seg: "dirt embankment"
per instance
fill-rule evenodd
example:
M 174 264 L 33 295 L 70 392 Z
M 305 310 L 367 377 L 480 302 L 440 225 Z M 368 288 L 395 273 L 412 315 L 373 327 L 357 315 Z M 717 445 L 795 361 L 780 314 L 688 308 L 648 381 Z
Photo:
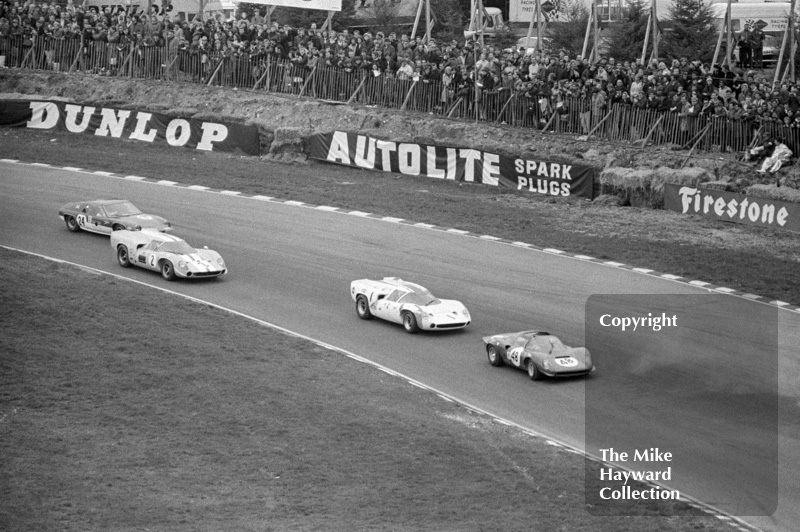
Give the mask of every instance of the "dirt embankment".
M 663 185 L 666 181 L 693 185 L 712 182 L 715 188 L 792 201 L 800 201 L 800 169 L 794 166 L 781 170 L 778 176 L 761 177 L 752 165 L 735 161 L 730 154 L 690 154 L 673 146 L 642 147 L 582 140 L 569 136 L 541 133 L 531 130 L 437 118 L 427 115 L 381 108 L 323 103 L 310 98 L 286 97 L 267 93 L 199 85 L 120 79 L 81 74 L 12 72 L 4 70 L 0 76 L 0 93 L 67 99 L 78 103 L 130 107 L 200 118 L 242 122 L 260 127 L 264 157 L 294 160 L 304 157 L 301 139 L 315 133 L 342 130 L 390 140 L 473 148 L 528 158 L 594 166 L 600 177 L 596 195 L 614 195 L 617 203 L 660 208 L 663 204 Z

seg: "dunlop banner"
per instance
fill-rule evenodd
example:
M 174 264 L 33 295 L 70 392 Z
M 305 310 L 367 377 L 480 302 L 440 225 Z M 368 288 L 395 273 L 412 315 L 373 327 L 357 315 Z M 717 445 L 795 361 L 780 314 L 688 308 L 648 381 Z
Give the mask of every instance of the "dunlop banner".
M 184 147 L 208 151 L 241 152 L 247 155 L 259 155 L 259 136 L 257 127 L 188 118 L 179 118 L 142 111 L 80 105 L 54 101 L 1 100 L 0 105 L 0 126 L 11 127 L 25 127 L 31 129 L 68 131 L 74 133 L 86 133 L 98 136 L 129 139 L 147 142 L 166 142 L 169 146 Z
M 800 204 L 743 195 L 736 193 L 706 189 L 702 189 L 681 185 L 665 184 L 665 208 L 685 214 L 696 214 L 724 221 L 790 230 L 796 232 L 800 232 Z
M 573 196 L 592 199 L 595 169 L 589 167 L 511 157 L 469 148 L 458 148 L 386 141 L 352 133 L 336 132 L 315 135 L 310 138 L 309 157 L 349 166 L 408 175 L 477 183 L 548 196 Z

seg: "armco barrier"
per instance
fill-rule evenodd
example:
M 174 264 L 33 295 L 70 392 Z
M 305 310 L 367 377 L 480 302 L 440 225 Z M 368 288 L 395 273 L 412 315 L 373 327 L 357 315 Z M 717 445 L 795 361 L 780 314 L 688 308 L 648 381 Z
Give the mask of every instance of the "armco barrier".
M 795 154 L 800 154 L 800 132 L 798 128 L 771 121 L 735 120 L 714 116 L 686 117 L 678 113 L 620 104 L 601 109 L 594 108 L 590 96 L 567 98 L 557 101 L 508 89 L 475 91 L 474 85 L 460 88 L 446 87 L 439 81 L 403 79 L 385 75 L 374 76 L 366 69 L 347 70 L 321 64 L 299 64 L 267 54 L 255 55 L 149 46 L 144 43 L 84 41 L 80 38 L 60 39 L 45 36 L 31 41 L 18 36 L 0 36 L 0 64 L 8 68 L 69 72 L 81 72 L 139 79 L 154 79 L 232 87 L 413 111 L 437 115 L 465 121 L 477 121 L 577 135 L 586 135 L 614 142 L 668 144 L 712 152 L 725 152 L 732 155 L 747 150 L 757 132 L 766 133 L 783 140 Z

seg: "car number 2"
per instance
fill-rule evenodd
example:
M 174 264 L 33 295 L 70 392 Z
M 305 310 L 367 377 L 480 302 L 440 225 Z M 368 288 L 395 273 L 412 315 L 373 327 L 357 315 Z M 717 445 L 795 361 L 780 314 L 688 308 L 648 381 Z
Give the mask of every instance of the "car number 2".
M 155 255 L 153 254 L 152 253 L 149 257 L 149 263 L 151 267 L 155 267 Z
M 516 366 L 520 366 L 520 358 L 523 351 L 523 347 L 515 347 L 507 352 L 507 358 Z

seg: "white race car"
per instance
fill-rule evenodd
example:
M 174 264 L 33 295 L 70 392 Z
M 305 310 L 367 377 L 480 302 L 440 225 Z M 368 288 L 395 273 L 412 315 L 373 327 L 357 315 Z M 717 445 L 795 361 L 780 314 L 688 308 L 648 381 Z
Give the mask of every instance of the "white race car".
M 177 277 L 190 278 L 216 277 L 227 273 L 227 268 L 220 254 L 207 248 L 195 249 L 182 239 L 175 236 L 148 230 L 135 231 L 119 230 L 111 233 L 111 246 L 116 250 L 118 263 L 123 267 L 136 266 L 155 271 L 159 271 L 164 279 L 171 281 Z
M 388 277 L 381 280 L 359 279 L 351 283 L 351 295 L 356 304 L 356 312 L 359 317 L 366 320 L 376 317 L 395 323 L 402 324 L 407 332 L 415 333 L 421 330 L 443 330 L 463 328 L 470 324 L 471 318 L 469 312 L 461 302 L 453 300 L 438 299 L 422 286 L 393 277 Z

